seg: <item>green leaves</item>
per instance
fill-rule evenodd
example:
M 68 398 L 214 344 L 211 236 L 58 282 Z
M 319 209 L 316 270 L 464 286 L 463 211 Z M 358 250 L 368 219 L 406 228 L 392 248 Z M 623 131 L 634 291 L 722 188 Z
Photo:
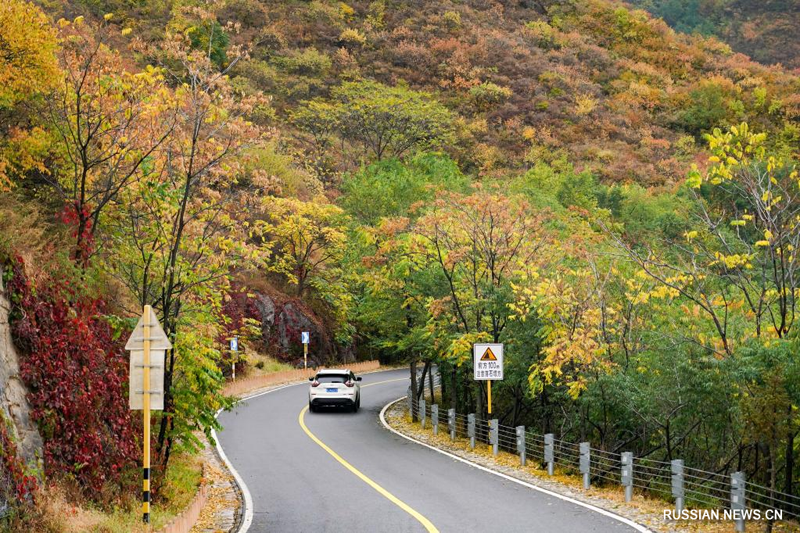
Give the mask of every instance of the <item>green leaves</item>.
M 411 90 L 401 86 L 391 87 L 372 81 L 354 82 L 346 82 L 332 91 L 333 102 L 317 100 L 310 101 L 293 116 L 295 123 L 313 136 L 316 142 L 327 144 L 334 133 L 355 144 L 360 145 L 364 152 L 378 160 L 388 157 L 400 157 L 414 150 L 436 148 L 447 143 L 453 136 L 453 114 L 426 93 Z

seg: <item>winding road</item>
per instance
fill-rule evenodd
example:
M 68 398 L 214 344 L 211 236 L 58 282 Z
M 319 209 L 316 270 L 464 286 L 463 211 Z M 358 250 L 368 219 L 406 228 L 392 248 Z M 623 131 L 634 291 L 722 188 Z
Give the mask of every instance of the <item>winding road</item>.
M 261 394 L 242 402 L 233 411 L 219 414 L 224 429 L 216 435 L 225 454 L 247 487 L 253 505 L 249 532 L 466 532 L 629 532 L 637 529 L 609 515 L 496 476 L 405 439 L 383 428 L 379 415 L 384 405 L 404 395 L 408 385 L 408 370 L 392 370 L 363 375 L 360 412 L 354 413 L 334 409 L 312 414 L 307 409 L 307 383 L 292 385 Z

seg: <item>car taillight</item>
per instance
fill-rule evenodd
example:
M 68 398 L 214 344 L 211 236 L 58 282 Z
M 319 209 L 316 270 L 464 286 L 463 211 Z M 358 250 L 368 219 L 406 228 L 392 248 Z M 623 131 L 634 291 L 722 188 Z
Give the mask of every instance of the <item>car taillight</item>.
M 354 386 L 354 382 L 352 381 L 348 381 L 344 384 L 348 387 L 352 387 Z
M 313 381 L 311 385 L 312 387 L 316 387 L 319 386 L 320 382 L 319 382 L 315 380 L 316 381 Z

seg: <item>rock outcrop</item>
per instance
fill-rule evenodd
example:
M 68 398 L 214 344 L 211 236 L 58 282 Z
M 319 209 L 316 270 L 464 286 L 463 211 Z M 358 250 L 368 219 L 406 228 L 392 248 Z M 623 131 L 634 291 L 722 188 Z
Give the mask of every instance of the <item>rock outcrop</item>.
M 313 312 L 297 300 L 259 292 L 252 295 L 254 306 L 260 316 L 249 317 L 260 321 L 262 337 L 266 349 L 283 360 L 302 364 L 302 352 L 301 333 L 307 330 L 310 334 L 309 365 L 324 365 L 337 353 L 336 348 L 328 335 L 322 322 Z
M 9 318 L 11 306 L 0 275 L 0 406 L 6 420 L 9 424 L 13 438 L 17 444 L 17 454 L 30 466 L 35 466 L 42 454 L 42 439 L 35 424 L 30 418 L 31 408 L 26 398 L 27 390 L 20 377 L 19 358 L 13 343 L 10 329 Z

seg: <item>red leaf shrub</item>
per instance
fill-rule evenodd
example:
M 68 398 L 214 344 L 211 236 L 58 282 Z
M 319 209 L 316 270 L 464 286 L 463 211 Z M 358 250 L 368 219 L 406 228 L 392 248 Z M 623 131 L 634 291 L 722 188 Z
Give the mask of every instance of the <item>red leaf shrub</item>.
M 18 456 L 16 444 L 9 431 L 8 422 L 4 416 L 0 416 L 0 460 L 2 467 L 3 477 L 2 482 L 3 496 L 7 498 L 12 495 L 17 502 L 27 502 L 32 500 L 38 487 L 37 477 L 29 474 L 23 460 Z
M 12 274 L 8 287 L 12 302 L 12 336 L 22 353 L 20 362 L 22 379 L 28 385 L 33 418 L 37 423 L 44 440 L 45 474 L 75 480 L 87 497 L 97 499 L 132 490 L 137 479 L 139 452 L 133 417 L 128 409 L 127 394 L 128 362 L 122 338 L 114 338 L 111 326 L 103 317 L 107 310 L 107 304 L 103 299 L 83 295 L 71 287 L 68 277 L 53 277 L 43 281 L 34 288 L 26 276 L 21 259 L 12 263 Z

